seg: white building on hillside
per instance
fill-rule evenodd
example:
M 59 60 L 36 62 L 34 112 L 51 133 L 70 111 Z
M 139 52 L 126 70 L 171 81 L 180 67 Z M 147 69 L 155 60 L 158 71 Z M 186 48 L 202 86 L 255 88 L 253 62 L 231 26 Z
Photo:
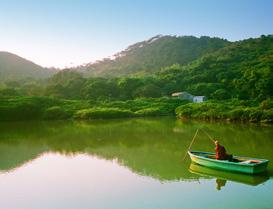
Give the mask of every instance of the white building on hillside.
M 187 100 L 192 102 L 197 103 L 203 102 L 207 100 L 206 96 L 196 96 L 192 95 L 187 92 L 176 92 L 171 94 L 173 95 L 171 96 L 179 98 L 182 100 Z
M 193 102 L 196 103 L 198 103 L 206 101 L 206 97 L 204 96 L 194 96 L 193 98 Z

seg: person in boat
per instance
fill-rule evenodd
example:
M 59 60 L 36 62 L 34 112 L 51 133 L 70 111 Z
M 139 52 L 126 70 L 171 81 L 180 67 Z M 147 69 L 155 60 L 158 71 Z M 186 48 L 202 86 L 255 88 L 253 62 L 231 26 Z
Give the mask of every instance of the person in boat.
M 232 155 L 227 154 L 225 147 L 220 145 L 219 141 L 217 140 L 215 140 L 215 144 L 216 158 L 218 160 L 227 160 L 232 161 L 232 157 L 233 159 Z

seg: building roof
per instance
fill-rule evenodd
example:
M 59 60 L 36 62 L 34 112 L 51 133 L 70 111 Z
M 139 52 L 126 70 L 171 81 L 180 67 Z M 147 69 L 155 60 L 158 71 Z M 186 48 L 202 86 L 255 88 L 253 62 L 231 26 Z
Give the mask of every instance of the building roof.
M 185 91 L 183 92 L 176 92 L 172 93 L 172 96 L 176 96 L 187 95 L 194 96 L 189 93 Z
M 176 92 L 171 94 L 173 96 L 179 96 L 183 94 L 183 92 Z

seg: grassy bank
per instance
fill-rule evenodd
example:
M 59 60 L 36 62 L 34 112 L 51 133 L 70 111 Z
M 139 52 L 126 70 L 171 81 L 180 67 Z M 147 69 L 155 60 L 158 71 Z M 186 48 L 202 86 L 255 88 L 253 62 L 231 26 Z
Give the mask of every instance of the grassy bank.
M 199 119 L 206 120 L 217 120 L 240 121 L 256 122 L 273 123 L 273 100 L 265 100 L 260 103 L 254 101 L 238 100 L 228 100 L 224 101 L 209 101 L 202 103 L 190 103 L 177 107 L 175 111 L 178 117 L 185 118 Z
M 133 117 L 152 116 L 175 115 L 175 108 L 187 102 L 170 98 L 163 98 L 149 99 L 147 98 L 123 101 L 110 101 L 76 100 L 66 100 L 47 97 L 0 97 L 0 120 L 3 121 L 32 120 L 51 120 L 74 119 L 92 119 L 115 118 Z

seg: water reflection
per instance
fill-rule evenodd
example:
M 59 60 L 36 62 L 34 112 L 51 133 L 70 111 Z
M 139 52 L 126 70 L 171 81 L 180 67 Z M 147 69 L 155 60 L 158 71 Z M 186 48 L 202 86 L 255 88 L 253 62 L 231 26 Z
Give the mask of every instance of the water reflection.
M 115 160 L 121 165 L 125 166 L 133 172 L 145 176 L 150 176 L 161 181 L 165 181 L 192 180 L 200 178 L 199 174 L 189 172 L 190 160 L 182 163 L 181 159 L 185 152 L 196 129 L 201 127 L 208 131 L 212 135 L 220 139 L 222 144 L 231 152 L 236 154 L 261 158 L 273 159 L 273 155 L 272 151 L 273 143 L 271 139 L 273 132 L 272 127 L 264 127 L 248 125 L 209 123 L 183 122 L 170 118 L 154 118 L 151 119 L 104 120 L 85 122 L 62 121 L 46 122 L 32 122 L 0 123 L 0 170 L 3 172 L 10 172 L 35 159 L 44 153 L 49 152 L 53 152 L 60 153 L 64 155 L 75 155 L 82 153 L 110 161 Z M 205 135 L 200 135 L 192 148 L 205 151 L 213 151 L 214 147 Z M 273 167 L 269 164 L 269 171 Z
M 217 178 L 216 181 L 216 186 L 217 190 L 221 190 L 221 188 L 225 186 L 227 181 L 228 180 L 220 179 Z
M 213 169 L 206 167 L 194 163 L 190 163 L 189 171 L 195 174 L 197 174 L 202 178 L 216 179 L 216 188 L 217 190 L 221 190 L 226 184 L 229 181 L 235 182 L 252 186 L 256 186 L 265 182 L 269 179 L 269 175 L 266 173 L 258 175 L 252 175 L 236 173 L 218 170 Z
M 7 209 L 81 209 L 85 208 L 100 209 L 111 208 L 134 209 L 172 209 L 183 208 L 198 209 L 202 208 L 219 209 L 237 208 L 242 209 L 270 208 L 273 204 L 272 194 L 273 188 L 273 181 L 256 178 L 243 178 L 231 175 L 222 176 L 218 173 L 214 176 L 210 173 L 200 175 L 200 169 L 196 172 L 189 172 L 190 160 L 182 161 L 183 157 L 195 131 L 199 127 L 204 128 L 212 135 L 221 139 L 222 144 L 231 152 L 237 155 L 245 155 L 273 160 L 272 145 L 271 137 L 273 133 L 272 127 L 266 127 L 224 124 L 179 122 L 173 118 L 154 118 L 151 119 L 106 120 L 83 122 L 75 122 L 71 121 L 0 123 L 0 209 Z M 213 151 L 214 145 L 203 135 L 199 135 L 193 147 L 195 150 Z M 273 166 L 269 164 L 269 172 Z

